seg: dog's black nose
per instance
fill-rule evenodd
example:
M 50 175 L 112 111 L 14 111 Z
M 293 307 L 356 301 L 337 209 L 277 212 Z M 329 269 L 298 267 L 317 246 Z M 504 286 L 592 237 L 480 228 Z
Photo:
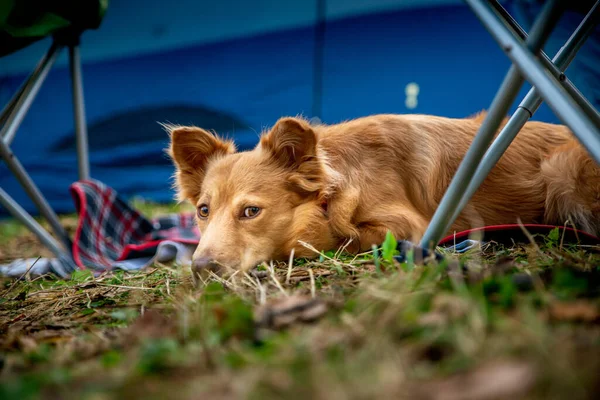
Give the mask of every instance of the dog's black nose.
M 192 266 L 192 271 L 195 273 L 205 273 L 209 271 L 216 273 L 218 273 L 220 269 L 219 265 L 216 261 L 209 257 L 201 257 L 193 259 Z

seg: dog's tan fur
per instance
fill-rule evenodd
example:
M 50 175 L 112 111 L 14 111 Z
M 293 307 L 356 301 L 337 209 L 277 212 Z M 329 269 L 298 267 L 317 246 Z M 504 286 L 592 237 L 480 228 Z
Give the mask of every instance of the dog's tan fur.
M 307 242 L 320 250 L 333 250 L 352 238 L 354 251 L 371 249 L 372 244 L 381 244 L 388 229 L 399 239 L 419 240 L 484 118 L 482 113 L 471 118 L 455 119 L 422 115 L 377 115 L 328 126 L 324 125 L 312 126 L 302 118 L 281 118 L 269 132 L 262 135 L 260 142 L 253 151 L 237 152 L 232 142 L 224 141 L 213 134 L 196 127 L 169 127 L 171 142 L 169 152 L 176 167 L 176 186 L 180 198 L 198 206 L 206 203 L 211 211 L 207 219 L 197 219 L 202 236 L 194 256 L 208 258 L 234 268 L 248 269 L 262 261 L 287 258 L 294 248 L 296 256 L 314 256 L 299 241 Z M 563 224 L 569 218 L 581 229 L 597 234 L 600 226 L 600 169 L 564 126 L 531 121 L 527 123 L 452 227 L 451 232 L 477 226 L 521 222 Z M 242 218 L 244 207 L 257 206 L 262 209 L 254 219 Z

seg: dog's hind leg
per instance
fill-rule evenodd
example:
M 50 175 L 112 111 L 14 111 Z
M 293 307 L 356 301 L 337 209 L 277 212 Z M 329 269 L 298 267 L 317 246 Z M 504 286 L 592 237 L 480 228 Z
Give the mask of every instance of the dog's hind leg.
M 579 229 L 595 235 L 600 234 L 600 168 L 579 143 L 574 140 L 555 149 L 541 165 L 541 172 L 542 178 L 547 188 L 547 193 L 545 209 L 545 223 L 563 224 L 570 220 Z

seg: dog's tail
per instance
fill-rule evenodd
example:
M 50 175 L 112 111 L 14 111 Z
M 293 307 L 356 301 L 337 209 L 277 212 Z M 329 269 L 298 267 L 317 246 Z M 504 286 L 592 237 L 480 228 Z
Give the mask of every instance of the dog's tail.
M 595 235 L 600 234 L 600 168 L 587 152 L 575 139 L 557 148 L 541 165 L 542 176 L 547 186 L 547 194 L 545 216 L 546 221 L 550 223 L 563 224 L 570 220 L 578 228 Z

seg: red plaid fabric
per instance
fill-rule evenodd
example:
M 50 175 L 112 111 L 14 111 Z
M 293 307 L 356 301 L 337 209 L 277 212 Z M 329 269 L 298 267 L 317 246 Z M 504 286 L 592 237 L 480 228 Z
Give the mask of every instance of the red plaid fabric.
M 78 224 L 73 243 L 73 258 L 79 268 L 100 271 L 111 269 L 115 262 L 149 256 L 155 254 L 157 246 L 163 241 L 167 240 L 187 244 L 197 244 L 200 237 L 193 214 L 173 214 L 150 220 L 146 218 L 120 198 L 113 189 L 98 181 L 90 179 L 76 182 L 69 187 L 74 200 L 78 215 Z

